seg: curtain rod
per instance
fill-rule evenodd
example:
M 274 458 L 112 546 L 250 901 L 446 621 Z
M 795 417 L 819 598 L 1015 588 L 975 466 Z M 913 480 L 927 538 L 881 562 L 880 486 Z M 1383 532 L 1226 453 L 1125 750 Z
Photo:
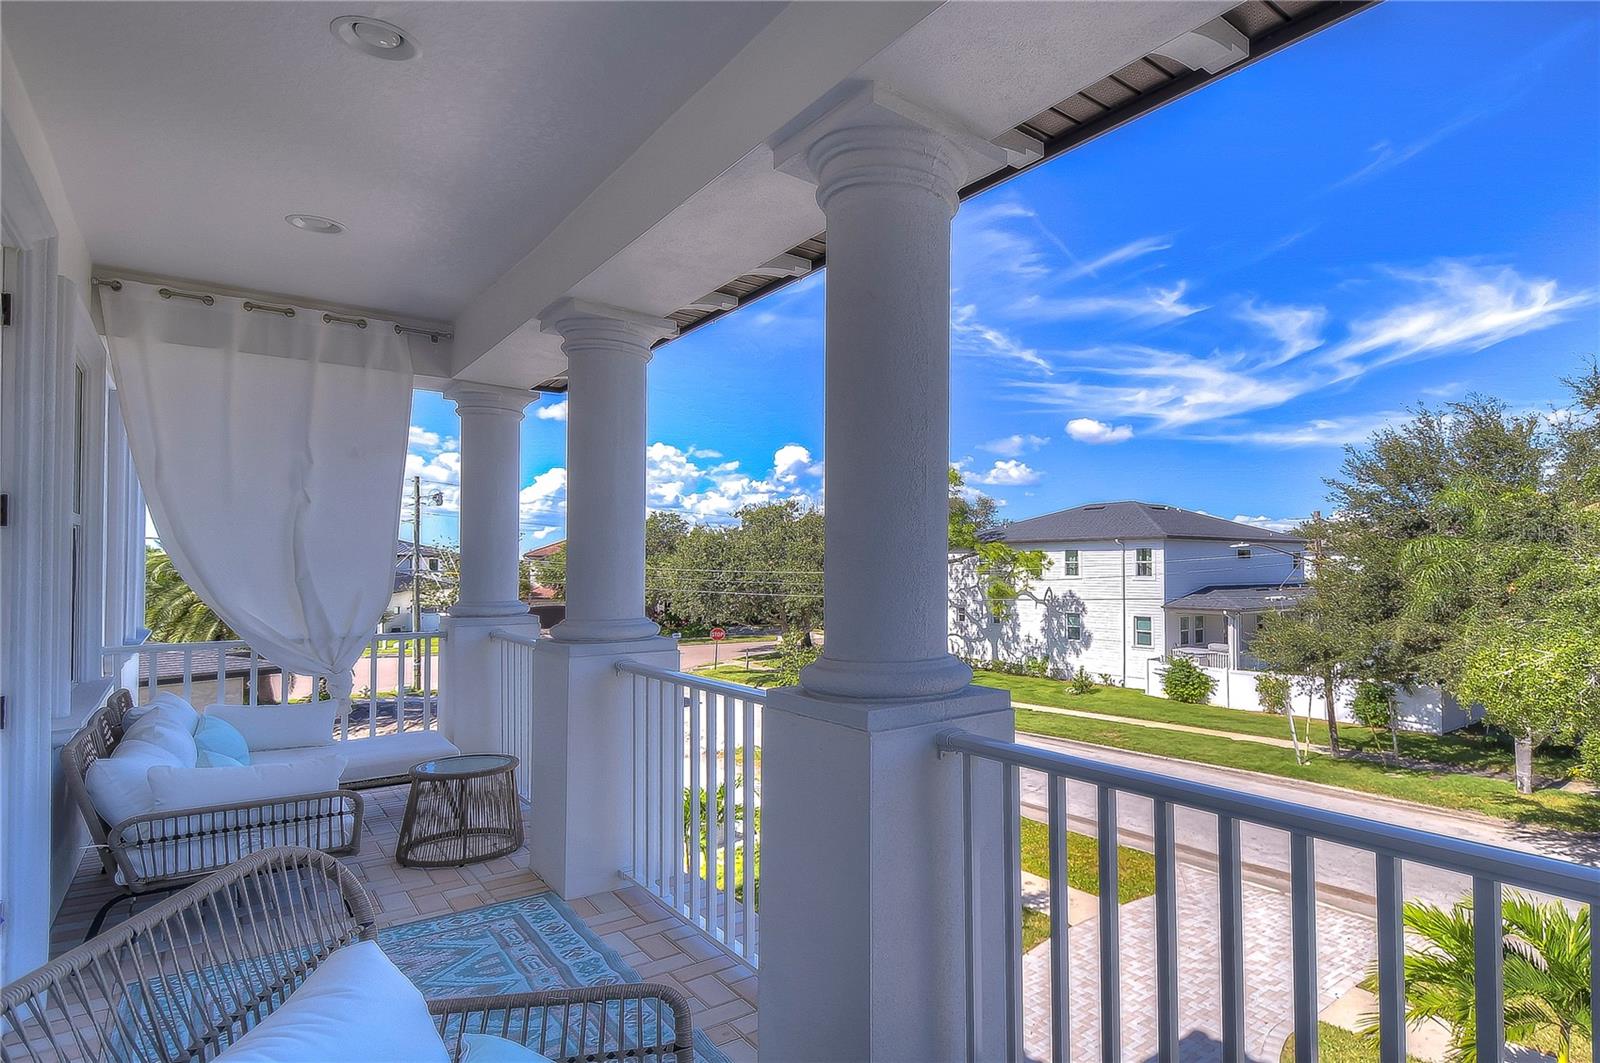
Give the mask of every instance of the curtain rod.
M 392 327 L 397 335 L 412 335 L 427 336 L 435 345 L 442 339 L 453 339 L 453 333 L 449 331 L 404 325 L 394 323 Z M 215 306 L 216 296 L 205 292 L 194 292 L 164 287 L 160 287 L 157 292 L 163 299 L 180 298 L 195 300 L 207 306 Z M 296 316 L 295 307 L 274 305 L 245 300 L 242 308 L 247 312 L 258 311 L 278 314 L 287 318 Z M 362 329 L 368 327 L 367 318 L 357 316 L 347 316 L 324 312 L 321 317 L 325 324 L 350 324 Z M 125 282 L 116 278 L 103 278 L 96 276 L 91 278 L 91 285 L 95 287 L 106 287 L 114 291 L 121 291 Z

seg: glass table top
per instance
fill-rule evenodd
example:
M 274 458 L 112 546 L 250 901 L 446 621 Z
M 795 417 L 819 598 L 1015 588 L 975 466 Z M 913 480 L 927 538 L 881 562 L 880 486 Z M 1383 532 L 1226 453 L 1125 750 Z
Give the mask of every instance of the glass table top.
M 483 753 L 479 754 L 465 754 L 434 759 L 416 765 L 411 769 L 414 774 L 436 777 L 462 776 L 512 768 L 517 765 L 517 758 L 509 755 Z

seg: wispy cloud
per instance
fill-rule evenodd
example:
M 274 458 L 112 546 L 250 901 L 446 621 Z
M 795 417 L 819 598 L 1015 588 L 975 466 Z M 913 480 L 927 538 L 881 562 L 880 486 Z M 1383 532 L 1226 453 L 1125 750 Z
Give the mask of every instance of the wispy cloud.
M 1150 287 L 1137 294 L 1066 297 L 1047 297 L 1032 293 L 1019 299 L 1008 309 L 1011 316 L 1040 321 L 1077 319 L 1103 316 L 1160 320 L 1181 319 L 1203 311 L 1208 307 L 1183 302 L 1189 282 L 1180 280 L 1170 288 Z
M 1087 276 L 1097 276 L 1099 272 L 1116 265 L 1171 248 L 1173 244 L 1171 236 L 1148 236 L 1130 241 L 1066 271 L 1052 274 L 1059 281 L 1071 281 Z
M 1221 425 L 1212 434 L 1198 434 L 1190 436 L 1198 441 L 1286 448 L 1317 447 L 1338 447 L 1365 441 L 1376 430 L 1408 416 L 1404 410 L 1383 413 L 1312 419 L 1304 422 L 1264 426 L 1256 426 L 1251 424 Z
M 1093 445 L 1113 444 L 1128 441 L 1134 434 L 1132 426 L 1126 424 L 1114 426 L 1092 418 L 1075 418 L 1067 423 L 1066 430 L 1070 437 L 1080 442 Z
M 1010 436 L 980 444 L 978 448 L 1003 457 L 1014 458 L 1043 446 L 1049 442 L 1049 438 L 1030 434 L 1015 434 Z
M 951 343 L 953 351 L 964 354 L 1020 362 L 1048 374 L 1052 372 L 1051 366 L 1034 348 L 1028 347 L 1000 329 L 985 324 L 977 319 L 977 308 L 975 304 L 953 306 L 951 322 Z
M 1276 359 L 1268 359 L 1268 365 L 1282 364 L 1322 345 L 1322 330 L 1327 318 L 1327 312 L 1323 307 L 1277 306 L 1247 300 L 1235 314 L 1240 320 L 1259 328 L 1281 344 L 1281 349 Z
M 1291 532 L 1304 522 L 1305 518 L 1274 518 L 1263 515 L 1250 516 L 1241 514 L 1230 518 L 1235 522 L 1277 532 Z

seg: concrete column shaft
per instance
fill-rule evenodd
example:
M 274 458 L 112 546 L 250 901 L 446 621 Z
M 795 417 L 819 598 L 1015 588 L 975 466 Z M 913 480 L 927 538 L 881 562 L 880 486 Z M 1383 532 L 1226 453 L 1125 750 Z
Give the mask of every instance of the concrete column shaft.
M 525 407 L 538 397 L 528 391 L 459 381 L 446 389 L 445 396 L 455 402 L 461 419 L 460 558 L 460 594 L 451 614 L 459 616 L 509 616 L 527 612 L 520 598 L 520 428 Z

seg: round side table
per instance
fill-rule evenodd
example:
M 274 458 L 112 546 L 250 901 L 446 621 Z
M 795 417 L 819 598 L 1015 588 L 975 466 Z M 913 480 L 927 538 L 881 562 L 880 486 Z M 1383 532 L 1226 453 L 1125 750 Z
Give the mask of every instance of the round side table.
M 435 868 L 459 866 L 507 855 L 523 844 L 523 820 L 514 780 L 518 757 L 496 754 L 465 754 L 419 763 L 410 769 L 410 791 L 395 853 L 397 862 L 406 867 Z

